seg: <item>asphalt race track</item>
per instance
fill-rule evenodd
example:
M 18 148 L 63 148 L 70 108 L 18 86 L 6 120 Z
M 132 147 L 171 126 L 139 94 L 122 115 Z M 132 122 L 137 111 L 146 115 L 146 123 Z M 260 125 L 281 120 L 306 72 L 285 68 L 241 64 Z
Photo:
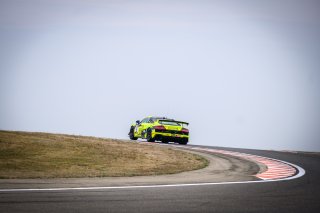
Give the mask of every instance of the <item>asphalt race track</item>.
M 315 154 L 239 149 L 215 147 L 195 146 L 188 145 L 187 147 L 212 148 L 244 153 L 272 158 L 288 162 L 302 167 L 305 171 L 305 175 L 296 179 L 279 181 L 265 182 L 257 182 L 226 184 L 210 185 L 170 186 L 159 187 L 137 188 L 118 188 L 75 190 L 60 190 L 52 191 L 48 190 L 40 191 L 0 191 L 0 212 L 115 212 L 291 212 L 320 212 L 320 154 Z

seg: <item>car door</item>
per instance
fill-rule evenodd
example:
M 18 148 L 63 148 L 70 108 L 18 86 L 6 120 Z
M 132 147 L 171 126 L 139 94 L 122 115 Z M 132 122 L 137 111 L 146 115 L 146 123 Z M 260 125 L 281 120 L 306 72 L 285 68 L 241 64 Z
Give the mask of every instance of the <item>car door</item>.
M 147 123 L 149 119 L 150 118 L 144 118 L 139 124 L 137 127 L 137 135 L 141 137 L 144 136 L 140 133 L 144 132 L 144 131 L 146 128 L 148 124 Z

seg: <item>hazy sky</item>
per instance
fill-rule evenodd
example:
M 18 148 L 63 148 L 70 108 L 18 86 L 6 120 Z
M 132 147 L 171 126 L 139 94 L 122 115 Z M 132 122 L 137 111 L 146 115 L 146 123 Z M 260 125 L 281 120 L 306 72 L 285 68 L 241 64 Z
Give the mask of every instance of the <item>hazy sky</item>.
M 196 144 L 265 149 L 320 151 L 320 1 L 277 0 L 261 1 L 252 0 L 190 1 L 168 1 L 46 0 L 0 0 L 0 129 L 65 133 L 117 138 L 126 138 L 131 123 L 148 115 L 165 116 L 190 122 L 191 143 Z

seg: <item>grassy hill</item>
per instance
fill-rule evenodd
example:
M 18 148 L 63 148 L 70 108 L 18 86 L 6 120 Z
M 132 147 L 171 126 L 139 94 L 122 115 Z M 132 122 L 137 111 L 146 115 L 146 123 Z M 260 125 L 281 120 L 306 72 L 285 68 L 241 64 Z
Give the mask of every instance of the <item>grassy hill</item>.
M 0 178 L 57 178 L 80 177 L 111 177 L 170 174 L 193 170 L 202 168 L 209 164 L 207 160 L 200 156 L 166 147 L 157 146 L 112 139 L 106 139 L 91 137 L 68 135 L 59 134 L 24 132 L 0 131 Z

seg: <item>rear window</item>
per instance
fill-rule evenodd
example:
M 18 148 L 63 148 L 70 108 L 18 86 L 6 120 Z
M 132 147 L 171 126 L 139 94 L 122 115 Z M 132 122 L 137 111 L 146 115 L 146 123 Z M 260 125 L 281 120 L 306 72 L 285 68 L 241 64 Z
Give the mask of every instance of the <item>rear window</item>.
M 182 126 L 178 123 L 173 121 L 161 121 L 160 119 L 159 123 L 163 125 L 179 126 Z

